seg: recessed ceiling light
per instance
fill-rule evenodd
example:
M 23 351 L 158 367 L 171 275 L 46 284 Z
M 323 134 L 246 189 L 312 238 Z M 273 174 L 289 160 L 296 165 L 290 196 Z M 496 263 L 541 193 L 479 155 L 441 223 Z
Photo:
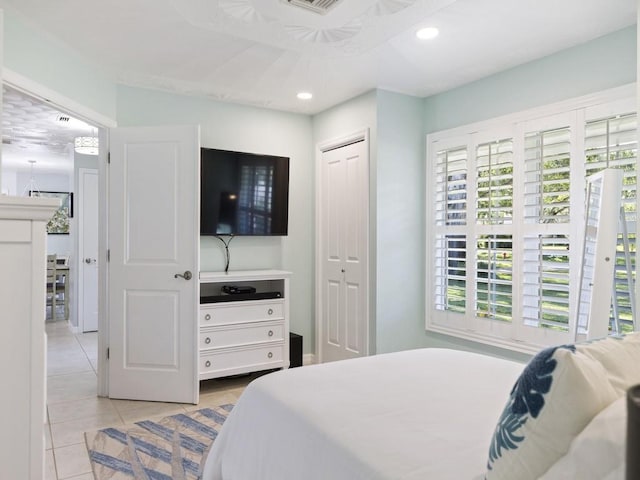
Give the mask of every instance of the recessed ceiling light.
M 432 39 L 438 36 L 439 32 L 438 28 L 432 27 L 427 27 L 419 30 L 416 33 L 417 38 L 424 40 Z
M 309 92 L 301 92 L 297 94 L 297 98 L 301 100 L 309 100 L 313 98 L 313 95 Z

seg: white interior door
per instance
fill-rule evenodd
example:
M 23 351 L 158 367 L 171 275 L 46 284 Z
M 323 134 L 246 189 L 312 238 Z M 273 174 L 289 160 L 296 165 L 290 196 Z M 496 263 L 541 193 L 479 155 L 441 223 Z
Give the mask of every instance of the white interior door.
M 98 202 L 99 178 L 97 169 L 79 168 L 79 182 L 77 207 L 79 242 L 78 278 L 78 303 L 79 324 L 83 332 L 98 331 L 98 231 Z
M 199 129 L 194 127 L 112 128 L 110 135 L 109 197 L 109 245 L 110 253 L 108 286 L 109 348 L 109 397 L 114 398 L 191 403 L 198 403 L 197 340 L 197 309 L 199 302 L 198 274 L 199 260 Z
M 368 144 L 363 137 L 345 146 L 325 150 L 321 153 L 319 206 L 320 216 L 320 259 L 321 277 L 320 284 L 321 308 L 320 355 L 323 362 L 359 357 L 368 355 L 368 331 L 369 327 L 368 300 Z

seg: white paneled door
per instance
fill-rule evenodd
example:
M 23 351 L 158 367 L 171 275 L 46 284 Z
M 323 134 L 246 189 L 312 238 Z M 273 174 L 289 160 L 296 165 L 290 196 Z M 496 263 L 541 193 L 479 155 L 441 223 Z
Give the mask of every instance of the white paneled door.
M 368 144 L 363 137 L 351 143 L 337 148 L 329 148 L 321 152 L 319 205 L 320 225 L 320 242 L 319 247 L 321 268 L 320 291 L 320 309 L 321 320 L 320 339 L 321 361 L 325 362 L 368 355 L 368 171 Z
M 108 305 L 109 327 L 109 397 L 114 398 L 189 403 L 198 403 L 197 347 L 197 309 L 199 302 L 198 276 L 199 256 L 199 129 L 195 127 L 112 128 L 110 134 L 109 198 L 109 300 Z
M 78 288 L 78 302 L 79 324 L 83 332 L 89 332 L 98 330 L 98 207 L 99 178 L 97 169 L 79 168 L 78 226 L 79 238 Z

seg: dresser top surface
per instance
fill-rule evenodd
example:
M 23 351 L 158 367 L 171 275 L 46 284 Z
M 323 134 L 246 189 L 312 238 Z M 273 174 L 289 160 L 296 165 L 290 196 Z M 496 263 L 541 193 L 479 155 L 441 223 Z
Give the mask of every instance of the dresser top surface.
M 200 271 L 199 276 L 200 282 L 239 281 L 263 280 L 280 279 L 289 279 L 292 272 L 280 270 L 248 270 L 246 271 L 213 272 Z

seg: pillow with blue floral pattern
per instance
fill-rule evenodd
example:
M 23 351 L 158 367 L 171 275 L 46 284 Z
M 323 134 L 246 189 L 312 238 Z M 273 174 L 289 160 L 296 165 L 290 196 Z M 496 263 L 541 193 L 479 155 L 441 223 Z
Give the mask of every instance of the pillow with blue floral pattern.
M 491 442 L 485 480 L 534 480 L 539 478 L 560 458 L 568 451 L 572 440 L 591 420 L 598 413 L 616 400 L 620 395 L 619 390 L 611 384 L 607 370 L 599 359 L 590 351 L 599 341 L 592 344 L 578 345 L 565 345 L 546 349 L 538 353 L 528 364 L 514 385 L 506 406 L 498 422 Z

